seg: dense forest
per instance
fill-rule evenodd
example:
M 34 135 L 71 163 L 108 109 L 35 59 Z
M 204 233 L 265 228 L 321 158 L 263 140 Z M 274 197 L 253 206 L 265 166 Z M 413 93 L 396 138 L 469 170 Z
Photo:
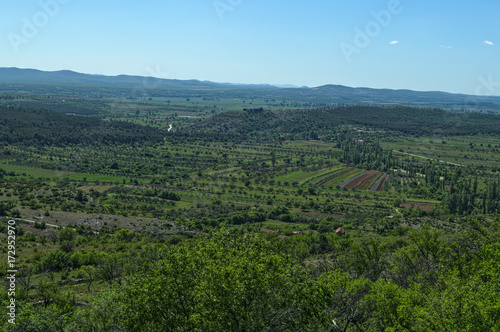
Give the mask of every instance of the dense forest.
M 131 124 L 126 122 L 112 121 L 106 122 L 92 117 L 76 117 L 45 110 L 31 110 L 11 108 L 0 108 L 0 140 L 4 145 L 19 144 L 29 146 L 45 145 L 50 146 L 65 146 L 73 144 L 85 145 L 108 144 L 140 144 L 146 142 L 161 142 L 164 138 L 163 133 L 153 128 Z
M 332 133 L 332 127 L 337 127 L 349 125 L 372 130 L 378 130 L 383 129 L 411 135 L 459 135 L 498 134 L 500 130 L 498 124 L 500 120 L 499 116 L 474 113 L 454 114 L 438 109 L 425 109 L 396 106 L 384 107 L 353 106 L 311 110 L 280 110 L 249 109 L 242 111 L 226 112 L 194 125 L 192 130 L 238 133 L 269 139 L 278 139 L 278 135 L 284 135 L 286 139 L 316 139 L 320 136 L 327 136 Z

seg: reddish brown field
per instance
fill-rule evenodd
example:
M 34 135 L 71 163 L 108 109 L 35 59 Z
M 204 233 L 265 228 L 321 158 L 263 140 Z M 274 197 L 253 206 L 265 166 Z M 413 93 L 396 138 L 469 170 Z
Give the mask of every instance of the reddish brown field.
M 365 190 L 369 188 L 370 186 L 377 178 L 381 173 L 377 171 L 371 170 L 354 179 L 345 185 L 345 188 L 350 189 L 356 188 L 357 189 Z
M 431 204 L 422 204 L 419 206 L 419 210 L 420 209 L 427 212 L 433 211 L 435 208 L 435 206 Z
M 321 184 L 327 182 L 325 186 L 328 187 L 335 183 L 337 183 L 341 181 L 343 179 L 348 177 L 352 174 L 357 171 L 355 168 L 348 168 L 350 169 L 346 169 L 340 172 L 335 174 L 320 182 Z
M 384 186 L 384 182 L 386 181 L 388 177 L 387 174 L 383 174 L 381 180 L 377 183 L 375 185 L 373 189 L 371 190 L 376 191 L 382 191 Z

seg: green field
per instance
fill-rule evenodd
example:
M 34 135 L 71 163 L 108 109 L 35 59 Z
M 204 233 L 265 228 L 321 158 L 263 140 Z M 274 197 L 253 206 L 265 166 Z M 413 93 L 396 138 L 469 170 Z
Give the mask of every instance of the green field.
M 223 315 L 217 328 L 206 325 L 202 330 L 245 330 L 224 325 L 228 321 L 237 325 L 239 314 L 259 312 L 249 322 L 265 320 L 268 327 L 277 322 L 267 315 L 271 312 L 281 325 L 283 316 L 305 325 L 304 329 L 287 326 L 280 330 L 332 331 L 331 319 L 345 323 L 354 317 L 344 313 L 363 312 L 356 323 L 366 331 L 385 324 L 387 307 L 403 315 L 386 324 L 397 330 L 410 330 L 414 321 L 433 322 L 437 305 L 444 313 L 451 304 L 462 318 L 463 299 L 488 309 L 471 314 L 468 324 L 477 323 L 477 317 L 490 317 L 479 328 L 486 331 L 500 321 L 493 314 L 498 306 L 496 278 L 500 189 L 498 142 L 493 135 L 448 136 L 436 137 L 400 132 L 391 127 L 363 127 L 350 124 L 328 125 L 316 116 L 331 117 L 331 110 L 318 113 L 252 110 L 219 117 L 198 106 L 199 96 L 184 102 L 184 114 L 163 105 L 162 97 L 156 97 L 138 111 L 107 113 L 100 119 L 36 110 L 1 109 L 5 126 L 0 126 L 0 195 L 1 233 L 9 237 L 9 219 L 16 218 L 15 255 L 11 244 L 4 243 L 0 255 L 0 276 L 7 277 L 9 256 L 15 258 L 18 280 L 19 325 L 22 331 L 116 331 L 116 325 L 127 331 L 142 330 L 131 321 L 147 316 L 179 331 L 193 322 L 191 331 L 202 325 L 199 317 Z M 370 190 L 380 176 L 387 176 L 381 191 Z M 4 315 L 9 297 L 3 287 L 0 292 Z M 288 118 L 289 114 L 308 122 L 306 129 Z M 458 330 L 455 319 L 449 319 L 449 330 Z M 197 118 L 181 118 L 185 115 L 206 117 L 206 123 Z M 322 319 L 311 322 L 310 310 Z M 349 331 L 361 330 L 354 323 Z M 168 133 L 170 123 L 177 129 Z
M 479 137 L 475 136 L 467 137 L 451 137 L 431 138 L 427 137 L 395 139 L 381 144 L 385 148 L 443 161 L 469 166 L 479 164 L 489 168 L 492 167 L 498 169 L 500 165 L 499 151 L 500 147 L 500 140 L 496 137 Z

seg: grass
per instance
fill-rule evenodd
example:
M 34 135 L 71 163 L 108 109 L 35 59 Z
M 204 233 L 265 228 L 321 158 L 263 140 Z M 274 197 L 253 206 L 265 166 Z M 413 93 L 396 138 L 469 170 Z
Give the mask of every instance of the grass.
M 300 185 L 301 184 L 307 181 L 311 178 L 315 176 L 315 174 L 301 170 L 298 170 L 275 178 L 275 181 L 279 181 L 283 183 L 286 182 L 292 183 L 297 181 Z
M 0 164 L 0 169 L 3 169 L 8 172 L 14 172 L 20 175 L 15 178 L 25 178 L 23 179 L 33 178 L 67 179 L 77 181 L 100 182 L 108 182 L 117 183 L 115 182 L 123 183 L 124 179 L 127 183 L 130 179 L 130 177 L 87 173 L 80 173 L 69 171 L 52 170 L 48 169 L 34 167 L 5 164 Z M 138 178 L 139 183 L 147 182 L 147 180 Z
M 40 168 L 24 166 L 13 165 L 7 164 L 0 164 L 0 168 L 8 172 L 14 172 L 18 174 L 23 178 L 33 177 L 40 178 L 50 178 L 67 177 L 76 175 L 78 174 L 74 172 L 64 171 L 51 170 Z
M 441 160 L 448 162 L 474 166 L 479 163 L 485 166 L 499 168 L 500 164 L 499 152 L 500 146 L 500 142 L 498 138 L 485 136 L 458 136 L 454 137 L 433 138 L 431 137 L 394 138 L 387 142 L 380 143 L 384 148 L 413 154 L 429 158 Z

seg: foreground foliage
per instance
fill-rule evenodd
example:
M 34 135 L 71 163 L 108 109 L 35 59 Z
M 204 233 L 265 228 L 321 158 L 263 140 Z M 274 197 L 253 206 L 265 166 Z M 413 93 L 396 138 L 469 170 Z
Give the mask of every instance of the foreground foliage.
M 427 227 L 410 232 L 408 242 L 383 242 L 368 239 L 357 241 L 347 238 L 304 235 L 287 240 L 261 235 L 235 235 L 223 229 L 210 237 L 204 237 L 170 246 L 157 247 L 156 254 L 157 260 L 151 260 L 137 271 L 95 298 L 89 306 L 78 309 L 69 295 L 51 295 L 45 308 L 32 306 L 26 302 L 18 304 L 17 326 L 3 324 L 10 331 L 305 331 L 500 331 L 500 286 L 497 279 L 500 272 L 500 232 L 496 223 L 491 230 L 478 230 L 453 238 L 445 238 L 442 233 Z M 306 256 L 309 249 L 304 244 L 312 241 L 324 241 L 325 255 L 308 256 L 315 261 L 298 259 L 300 250 Z M 339 258 L 343 264 L 334 265 Z

